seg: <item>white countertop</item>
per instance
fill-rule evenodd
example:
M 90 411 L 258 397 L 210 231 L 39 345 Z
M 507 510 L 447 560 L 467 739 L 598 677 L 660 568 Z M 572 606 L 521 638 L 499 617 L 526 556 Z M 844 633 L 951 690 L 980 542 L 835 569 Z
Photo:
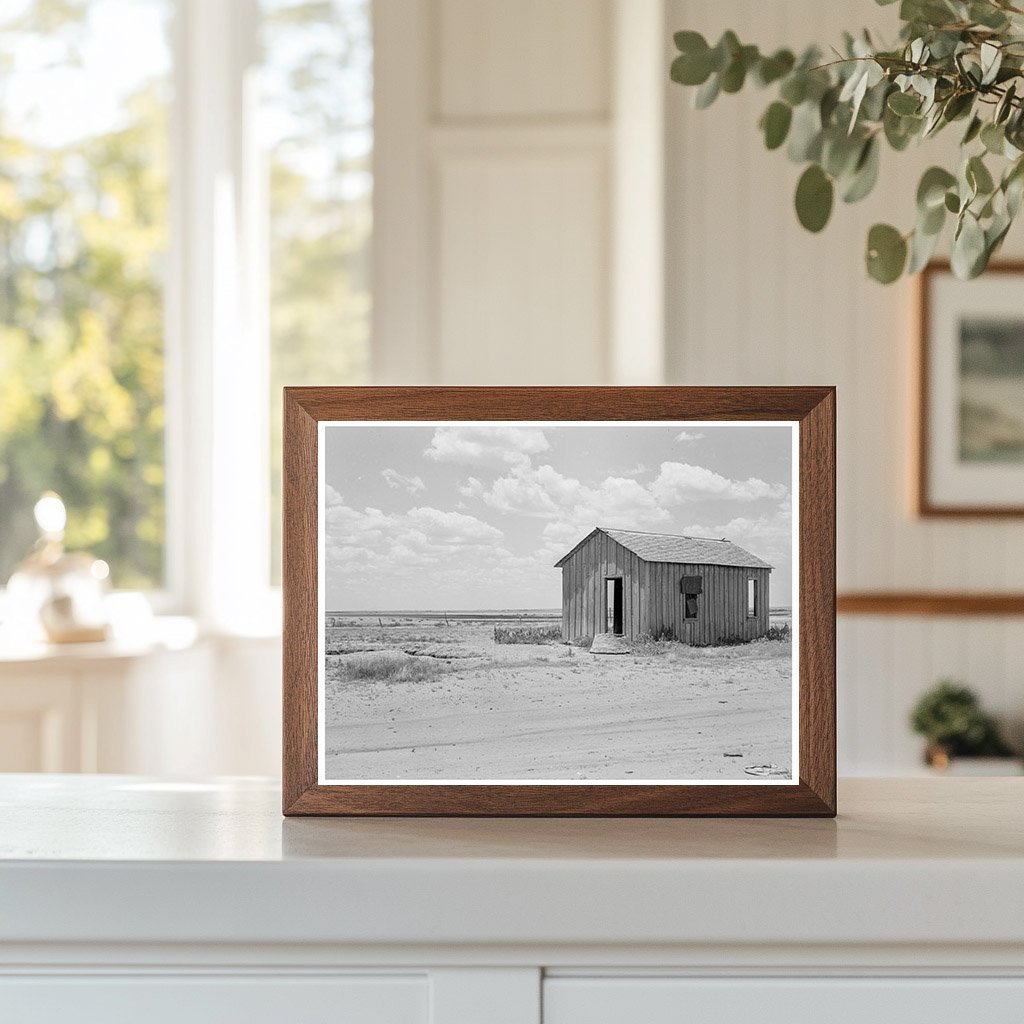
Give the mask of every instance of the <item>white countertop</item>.
M 1024 779 L 847 780 L 840 783 L 838 820 L 551 819 L 282 819 L 277 784 L 244 778 L 183 783 L 123 776 L 0 776 L 0 942 L 314 942 L 447 947 L 520 944 L 864 943 L 1022 946 L 1024 936 Z

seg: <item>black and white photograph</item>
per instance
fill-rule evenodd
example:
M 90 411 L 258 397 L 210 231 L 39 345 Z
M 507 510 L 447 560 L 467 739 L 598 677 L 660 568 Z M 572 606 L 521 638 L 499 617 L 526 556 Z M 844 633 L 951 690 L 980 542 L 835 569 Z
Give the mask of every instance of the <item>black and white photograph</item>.
M 500 422 L 326 422 L 319 425 L 320 782 L 324 784 L 416 782 L 786 784 L 796 780 L 796 539 L 794 495 L 798 473 L 794 422 Z

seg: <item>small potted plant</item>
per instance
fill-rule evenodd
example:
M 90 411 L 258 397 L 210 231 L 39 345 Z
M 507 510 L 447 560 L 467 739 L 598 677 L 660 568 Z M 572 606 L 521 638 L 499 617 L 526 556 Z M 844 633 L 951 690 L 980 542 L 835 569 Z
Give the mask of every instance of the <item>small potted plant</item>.
M 910 716 L 910 723 L 914 731 L 926 738 L 925 762 L 938 771 L 954 770 L 957 774 L 1020 774 L 1020 764 L 993 717 L 982 710 L 977 696 L 970 688 L 951 680 L 943 680 L 922 696 Z M 970 765 L 954 764 L 957 759 L 972 759 Z

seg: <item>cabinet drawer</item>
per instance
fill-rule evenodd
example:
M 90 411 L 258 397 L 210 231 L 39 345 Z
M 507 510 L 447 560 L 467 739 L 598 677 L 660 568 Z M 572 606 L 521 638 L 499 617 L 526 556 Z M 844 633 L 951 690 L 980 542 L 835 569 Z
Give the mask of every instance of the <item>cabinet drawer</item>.
M 756 1021 L 760 1024 L 794 1024 L 797 1020 L 825 1024 L 962 1024 L 966 1021 L 983 1021 L 987 1024 L 1019 1024 L 1024 1018 L 1024 979 L 980 978 L 936 979 L 852 978 L 727 979 L 643 977 L 597 978 L 550 977 L 544 985 L 544 1024 L 693 1024 L 736 1024 L 743 1021 Z
M 350 975 L 323 977 L 292 975 L 272 976 L 146 975 L 54 976 L 49 974 L 29 977 L 0 977 L 0 1020 L 29 1024 L 53 1024 L 58 1021 L 73 1021 L 77 1024 L 118 1024 L 135 1020 L 153 1024 L 309 1024 L 428 1024 L 428 987 L 425 975 Z

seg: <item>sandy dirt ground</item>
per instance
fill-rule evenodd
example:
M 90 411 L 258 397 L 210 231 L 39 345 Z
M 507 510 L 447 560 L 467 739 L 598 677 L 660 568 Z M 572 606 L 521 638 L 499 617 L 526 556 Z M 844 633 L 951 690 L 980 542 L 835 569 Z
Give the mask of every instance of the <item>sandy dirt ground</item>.
M 351 617 L 326 630 L 326 770 L 328 779 L 462 779 L 531 780 L 638 779 L 750 780 L 749 766 L 777 765 L 788 775 L 791 765 L 791 644 L 787 641 L 760 641 L 736 647 L 692 648 L 676 643 L 646 644 L 627 655 L 597 655 L 566 645 L 495 644 L 494 621 L 398 618 L 379 625 L 375 617 Z

